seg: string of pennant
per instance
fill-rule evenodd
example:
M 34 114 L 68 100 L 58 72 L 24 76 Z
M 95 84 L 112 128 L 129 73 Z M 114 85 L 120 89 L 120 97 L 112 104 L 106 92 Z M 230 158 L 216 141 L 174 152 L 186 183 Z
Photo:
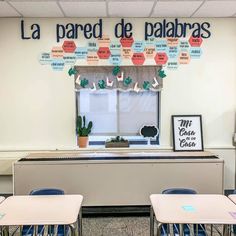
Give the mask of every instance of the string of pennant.
M 122 83 L 125 89 L 123 90 L 132 90 L 136 92 L 138 92 L 142 90 L 156 90 L 159 85 L 159 84 L 158 80 L 156 76 L 154 76 L 151 82 L 146 80 L 142 82 L 141 88 L 139 82 L 133 82 L 133 79 L 129 76 L 125 77 L 124 74 L 119 66 L 115 66 L 112 71 L 112 75 L 114 75 L 117 81 L 117 82 Z M 114 87 L 114 80 L 110 80 L 107 76 L 106 79 L 99 79 L 97 83 L 93 82 L 92 83 L 92 87 L 89 87 L 89 80 L 85 78 L 81 78 L 81 76 L 78 71 L 75 67 L 71 67 L 68 72 L 69 76 L 74 76 L 76 85 L 77 85 L 84 89 L 85 88 L 89 88 L 93 91 L 100 89 L 110 89 Z M 166 77 L 165 71 L 163 69 L 159 69 L 158 72 L 158 76 L 162 79 Z M 132 82 L 134 85 L 131 87 Z

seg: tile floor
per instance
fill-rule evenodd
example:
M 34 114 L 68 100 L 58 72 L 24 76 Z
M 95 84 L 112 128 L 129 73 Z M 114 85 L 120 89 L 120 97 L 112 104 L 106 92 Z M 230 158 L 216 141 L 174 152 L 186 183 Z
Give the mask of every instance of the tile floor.
M 149 217 L 100 217 L 98 218 L 83 218 L 83 236 L 149 236 L 150 234 L 149 228 L 150 226 L 149 222 Z

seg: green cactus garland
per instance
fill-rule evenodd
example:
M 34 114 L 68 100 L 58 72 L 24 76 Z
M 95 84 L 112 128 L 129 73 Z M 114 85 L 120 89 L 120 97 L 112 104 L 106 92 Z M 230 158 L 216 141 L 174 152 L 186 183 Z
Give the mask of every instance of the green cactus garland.
M 101 89 L 105 89 L 106 87 L 106 82 L 103 80 L 99 80 L 98 83 L 99 88 Z
M 115 66 L 112 71 L 112 73 L 115 77 L 116 76 L 120 73 L 121 70 L 119 66 Z
M 132 83 L 132 79 L 129 77 L 128 77 L 123 80 L 123 84 L 126 88 L 127 87 Z
M 74 75 L 76 75 L 78 72 L 75 67 L 71 67 L 68 72 L 69 76 Z
M 161 79 L 162 77 L 162 79 L 166 77 L 165 71 L 161 69 L 159 71 L 158 69 L 158 74 Z
M 145 90 L 149 90 L 151 86 L 150 82 L 148 81 L 144 81 L 143 83 L 143 87 Z
M 80 82 L 80 86 L 83 88 L 85 88 L 89 83 L 89 81 L 85 78 L 83 78 Z

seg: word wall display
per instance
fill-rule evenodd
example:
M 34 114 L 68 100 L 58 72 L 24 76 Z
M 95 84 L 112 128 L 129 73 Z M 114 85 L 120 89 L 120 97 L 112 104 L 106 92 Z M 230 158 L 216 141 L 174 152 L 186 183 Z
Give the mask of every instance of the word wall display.
M 108 65 L 114 66 L 131 65 L 137 66 L 148 65 L 158 65 L 170 70 L 175 70 L 181 65 L 189 64 L 192 60 L 201 58 L 202 52 L 201 46 L 203 41 L 202 37 L 195 37 L 191 36 L 188 38 L 162 38 L 158 39 L 154 38 L 149 38 L 146 40 L 136 40 L 132 37 L 126 38 L 124 37 L 119 40 L 112 41 L 108 35 L 104 35 L 100 38 L 96 39 L 87 42 L 87 45 L 82 45 L 78 42 L 73 40 L 66 40 L 59 45 L 52 47 L 49 52 L 44 52 L 39 55 L 39 62 L 43 65 L 49 65 L 54 71 L 62 71 L 66 65 L 73 66 L 76 64 L 85 66 L 87 65 L 91 66 Z

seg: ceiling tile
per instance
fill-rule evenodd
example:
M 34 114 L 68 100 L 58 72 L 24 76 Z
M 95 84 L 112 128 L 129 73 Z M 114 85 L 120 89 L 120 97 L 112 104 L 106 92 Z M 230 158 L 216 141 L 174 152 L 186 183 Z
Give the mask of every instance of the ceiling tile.
M 7 3 L 5 2 L 0 2 L 0 17 L 13 17 L 20 16 L 20 14 L 15 11 L 16 10 Z
M 158 1 L 152 14 L 152 17 L 190 17 L 199 6 L 201 5 L 202 1 L 185 1 L 181 0 L 183 1 Z
M 71 17 L 105 17 L 106 15 L 106 2 L 104 1 L 80 1 L 75 1 L 77 2 L 71 1 L 61 1 L 60 4 L 66 16 Z
M 33 1 L 27 0 L 29 1 L 11 1 L 10 3 L 25 17 L 63 17 L 63 14 L 55 1 Z
M 222 1 L 206 1 L 201 7 L 194 15 L 194 17 L 229 17 L 235 14 L 236 12 L 236 1 L 229 1 L 226 0 Z
M 109 1 L 108 4 L 108 8 L 109 16 L 114 17 L 148 17 L 150 13 L 154 3 L 153 1 L 132 1 L 128 0 L 130 1 Z

